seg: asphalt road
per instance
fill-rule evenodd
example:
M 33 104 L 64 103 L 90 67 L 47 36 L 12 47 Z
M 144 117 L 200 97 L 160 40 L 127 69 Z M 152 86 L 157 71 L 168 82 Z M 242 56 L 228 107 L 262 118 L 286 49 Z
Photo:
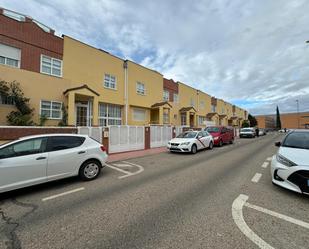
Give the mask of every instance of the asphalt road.
M 0 196 L 0 248 L 159 248 L 258 248 L 258 246 L 266 248 L 308 248 L 309 234 L 308 221 L 309 197 L 293 193 L 272 185 L 270 175 L 270 171 L 267 159 L 276 153 L 275 141 L 282 138 L 277 133 L 254 139 L 238 139 L 235 144 L 200 152 L 195 155 L 163 153 L 112 164 L 105 168 L 97 180 L 90 182 L 81 182 L 75 178 L 55 182 L 8 193 Z M 247 204 L 241 202 L 245 199 Z

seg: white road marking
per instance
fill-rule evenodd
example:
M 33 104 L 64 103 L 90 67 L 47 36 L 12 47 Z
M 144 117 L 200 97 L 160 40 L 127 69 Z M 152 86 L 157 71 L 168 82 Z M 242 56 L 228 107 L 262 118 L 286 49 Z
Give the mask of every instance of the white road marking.
M 248 199 L 248 196 L 240 194 L 234 201 L 232 205 L 232 213 L 233 219 L 236 224 L 241 231 L 243 233 L 254 243 L 259 247 L 261 248 L 268 249 L 272 249 L 274 248 L 262 239 L 249 228 L 244 219 L 243 214 L 243 210 L 242 212 L 243 207 Z
M 276 212 L 263 208 L 258 206 L 247 203 L 245 203 L 245 206 L 270 215 L 280 219 L 282 219 L 289 222 L 303 227 L 307 229 L 309 229 L 309 223 L 296 219 L 293 218 Z
M 267 160 L 267 161 L 271 161 L 272 159 L 272 157 L 268 157 Z
M 253 182 L 257 183 L 260 179 L 262 175 L 263 174 L 257 173 L 256 173 L 251 180 Z
M 54 199 L 60 197 L 70 194 L 84 190 L 86 189 L 84 187 L 80 187 L 82 188 L 79 188 L 68 191 L 58 194 L 43 198 L 42 200 L 43 202 L 46 201 Z
M 267 168 L 269 164 L 269 162 L 264 162 L 261 167 L 263 168 Z
M 110 165 L 112 164 L 106 164 L 107 167 L 111 168 L 120 172 L 124 174 L 124 175 L 118 177 L 118 179 L 120 179 L 135 175 L 136 175 L 144 171 L 144 168 L 142 166 L 132 163 L 125 161 L 121 162 L 123 163 L 116 164 Z M 117 167 L 131 167 L 129 168 L 137 167 L 138 169 L 138 170 L 134 172 L 130 172 L 119 168 Z

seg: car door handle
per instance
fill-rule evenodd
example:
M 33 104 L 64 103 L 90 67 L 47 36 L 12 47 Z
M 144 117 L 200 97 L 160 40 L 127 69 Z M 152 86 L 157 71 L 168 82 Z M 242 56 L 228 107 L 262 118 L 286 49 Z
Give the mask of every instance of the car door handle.
M 78 154 L 82 154 L 86 153 L 86 151 L 79 151 Z
M 43 160 L 47 158 L 45 157 L 40 157 L 36 158 L 36 160 Z

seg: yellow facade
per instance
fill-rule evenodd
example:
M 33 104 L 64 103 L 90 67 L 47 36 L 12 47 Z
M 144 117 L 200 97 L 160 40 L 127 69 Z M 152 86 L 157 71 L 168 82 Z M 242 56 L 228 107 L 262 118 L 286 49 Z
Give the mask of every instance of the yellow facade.
M 14 81 L 19 82 L 22 90 L 27 98 L 30 98 L 29 105 L 30 103 L 31 108 L 34 108 L 33 116 L 33 120 L 35 123 L 39 123 L 40 117 L 40 106 L 41 100 L 65 102 L 65 98 L 63 94 L 63 90 L 72 86 L 71 82 L 62 78 L 50 76 L 43 74 L 28 71 L 17 68 L 6 66 L 0 65 L 0 75 L 1 79 L 9 82 Z M 6 115 L 15 108 L 11 106 L 0 105 L 1 119 L 0 121 L 2 124 L 6 124 Z M 59 124 L 60 119 L 48 119 L 45 124 L 49 126 L 55 126 Z
M 68 125 L 73 126 L 77 124 L 78 113 L 77 108 L 85 105 L 91 122 L 86 124 L 95 126 L 100 125 L 100 104 L 106 104 L 116 106 L 121 110 L 120 120 L 122 124 L 134 125 L 165 124 L 180 126 L 205 127 L 205 121 L 214 121 L 216 125 L 240 125 L 246 118 L 246 111 L 217 98 L 216 110 L 213 114 L 211 96 L 201 91 L 177 81 L 179 101 L 170 102 L 163 102 L 163 77 L 160 73 L 130 61 L 121 59 L 106 52 L 95 48 L 64 35 L 64 45 L 62 77 L 56 77 L 0 65 L 0 71 L 1 79 L 8 81 L 19 81 L 26 97 L 30 97 L 30 105 L 34 110 L 33 121 L 39 124 L 41 103 L 42 100 L 60 102 L 66 107 L 68 115 Z M 7 114 L 14 110 L 14 106 L 0 105 L 0 124 L 5 124 Z M 113 78 L 115 87 L 107 87 L 104 83 L 107 76 Z M 57 125 L 61 119 L 48 119 L 44 125 Z

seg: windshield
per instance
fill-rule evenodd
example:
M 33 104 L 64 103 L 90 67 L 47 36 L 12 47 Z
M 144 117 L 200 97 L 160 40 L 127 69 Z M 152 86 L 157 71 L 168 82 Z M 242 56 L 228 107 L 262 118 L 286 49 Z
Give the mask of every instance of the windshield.
M 218 133 L 220 129 L 217 127 L 209 127 L 205 129 L 207 130 L 206 131 L 210 133 Z
M 309 149 L 309 132 L 294 132 L 287 135 L 283 142 L 282 147 L 287 147 L 303 149 Z
M 177 136 L 177 138 L 195 138 L 197 133 L 195 132 L 184 132 L 186 133 L 182 133 Z
M 252 129 L 248 128 L 245 128 L 241 129 L 241 132 L 252 132 Z

